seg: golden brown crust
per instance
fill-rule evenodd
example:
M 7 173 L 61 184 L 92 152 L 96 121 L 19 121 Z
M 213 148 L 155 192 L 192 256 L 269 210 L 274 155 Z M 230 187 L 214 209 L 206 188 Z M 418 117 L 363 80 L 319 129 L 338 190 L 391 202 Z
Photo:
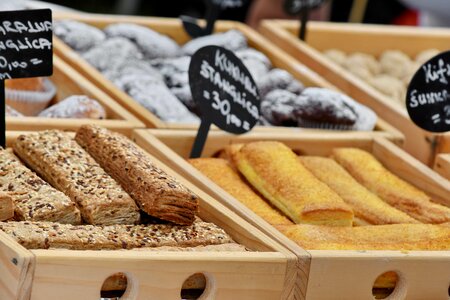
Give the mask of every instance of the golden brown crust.
M 281 232 L 307 250 L 450 250 L 450 228 L 445 226 L 426 224 L 394 224 L 390 225 L 367 226 L 357 227 L 337 227 L 306 225 L 276 226 Z
M 138 204 L 143 211 L 152 216 L 178 224 L 185 225 L 191 225 L 198 210 L 198 197 L 175 179 L 157 167 L 151 160 L 151 158 L 128 139 L 121 135 L 96 126 L 87 125 L 81 127 L 78 131 L 76 137 L 76 141 L 87 150 L 106 171 L 117 180 Z
M 81 224 L 81 218 L 80 212 L 73 201 L 63 193 L 55 189 L 25 166 L 20 161 L 10 150 L 0 150 L 0 191 L 6 192 L 12 199 L 15 205 L 15 217 L 17 220 L 36 221 L 47 221 L 72 224 Z
M 96 162 L 93 158 L 66 133 L 55 130 L 51 130 L 19 136 L 14 145 L 14 149 L 21 159 L 49 183 L 69 196 L 79 207 L 85 223 L 106 225 L 113 224 L 136 224 L 139 219 L 139 211 L 134 201 Z
M 386 202 L 399 210 L 424 223 L 438 224 L 450 221 L 450 208 L 430 202 L 432 200 L 422 191 L 401 179 L 386 169 L 374 156 L 367 152 L 359 149 L 351 148 L 341 148 L 333 150 L 333 158 L 347 170 L 358 182 L 377 195 Z
M 47 249 L 51 248 L 75 250 L 111 250 L 145 248 L 162 247 L 192 247 L 233 243 L 231 238 L 225 231 L 214 224 L 203 222 L 195 222 L 189 226 L 183 226 L 168 224 L 124 225 L 97 226 L 91 225 L 77 225 L 79 226 L 46 222 L 0 222 L 0 229 L 10 236 L 27 249 Z
M 385 202 L 356 181 L 346 170 L 333 160 L 329 158 L 305 156 L 299 158 L 303 165 L 320 180 L 326 184 L 340 196 L 346 203 L 350 205 L 354 212 L 356 217 L 370 224 L 380 225 L 387 224 L 416 223 L 420 223 L 403 212 L 394 208 Z
M 219 186 L 269 223 L 272 224 L 282 224 L 287 225 L 294 224 L 274 208 L 257 194 L 240 178 L 239 174 L 234 171 L 226 160 L 215 158 L 201 158 L 199 159 L 193 159 L 189 160 L 190 163 Z
M 219 153 L 219 156 L 217 157 L 224 159 L 228 161 L 233 169 L 237 171 L 237 168 L 235 162 L 237 153 L 239 153 L 239 152 L 244 145 L 245 144 L 230 144 L 222 149 Z
M 7 193 L 1 192 L 0 193 L 0 221 L 3 221 L 8 220 L 14 217 L 14 205 L 13 200 Z
M 239 170 L 254 187 L 292 220 L 297 223 L 324 224 L 338 226 L 351 226 L 353 221 L 353 213 L 350 207 L 334 192 L 328 186 L 321 182 L 304 167 L 292 151 L 282 143 L 274 142 L 257 142 L 246 144 L 236 156 L 236 162 Z

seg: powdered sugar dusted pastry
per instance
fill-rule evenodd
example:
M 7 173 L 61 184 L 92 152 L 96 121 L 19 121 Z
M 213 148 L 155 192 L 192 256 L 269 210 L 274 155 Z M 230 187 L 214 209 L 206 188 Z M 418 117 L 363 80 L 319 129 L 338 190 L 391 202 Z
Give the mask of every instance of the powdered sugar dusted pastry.
M 129 39 L 132 42 L 139 48 L 144 55 L 145 58 L 149 59 L 169 57 L 174 57 L 178 55 L 180 48 L 176 42 L 168 36 L 159 34 L 159 33 L 149 28 L 134 24 L 120 23 L 118 24 L 114 24 L 107 26 L 104 30 L 107 36 L 112 37 L 121 37 Z
M 278 89 L 285 90 L 298 95 L 302 92 L 304 88 L 303 84 L 294 78 L 291 74 L 284 70 L 276 68 L 274 68 L 264 76 L 258 81 L 259 92 L 261 97 L 265 97 L 270 91 Z
M 236 30 L 231 30 L 229 31 L 215 34 L 194 39 L 185 44 L 182 48 L 182 52 L 186 55 L 192 55 L 198 50 L 206 46 L 213 45 L 220 46 L 232 51 L 240 50 L 247 47 L 247 40 L 245 36 L 240 31 Z
M 38 117 L 55 118 L 78 118 L 101 119 L 106 119 L 106 113 L 104 109 L 100 103 L 86 96 L 80 95 L 75 95 L 69 97 L 45 110 L 40 113 Z
M 162 75 L 167 86 L 170 88 L 178 87 L 179 88 L 189 84 L 189 77 L 188 72 L 191 59 L 188 55 L 176 58 L 168 59 L 157 59 L 151 61 L 152 66 Z
M 63 20 L 54 22 L 54 29 L 53 33 L 71 47 L 77 51 L 83 52 L 88 50 L 94 46 L 99 44 L 104 41 L 106 37 L 103 31 L 95 27 L 88 25 L 84 23 L 71 20 Z
M 175 179 L 159 168 L 146 153 L 125 137 L 120 134 L 112 132 L 106 129 L 91 125 L 84 125 L 77 132 L 76 141 L 90 153 L 96 160 L 132 197 L 143 211 L 154 217 L 173 222 L 177 224 L 186 225 L 192 224 L 198 209 L 198 197 Z
M 236 56 L 245 61 L 246 60 L 256 60 L 264 64 L 268 70 L 272 68 L 272 64 L 268 57 L 266 55 L 259 51 L 255 49 L 251 48 L 246 48 L 248 49 L 243 49 L 235 52 Z
M 273 90 L 264 97 L 261 103 L 261 113 L 265 120 L 271 123 L 270 124 L 278 126 L 289 126 L 296 127 L 298 122 L 296 117 L 293 112 L 294 111 L 297 99 L 297 95 L 284 90 Z
M 5 110 L 5 112 L 6 116 L 13 117 L 23 117 L 23 114 L 22 114 L 14 109 L 8 105 L 6 105 Z
M 113 70 L 119 66 L 127 63 L 127 61 L 134 59 L 142 59 L 142 54 L 135 44 L 125 38 L 119 37 L 114 38 L 108 39 L 102 43 L 92 48 L 88 51 L 82 54 L 83 58 L 87 60 L 90 64 L 96 68 L 101 72 L 109 70 Z

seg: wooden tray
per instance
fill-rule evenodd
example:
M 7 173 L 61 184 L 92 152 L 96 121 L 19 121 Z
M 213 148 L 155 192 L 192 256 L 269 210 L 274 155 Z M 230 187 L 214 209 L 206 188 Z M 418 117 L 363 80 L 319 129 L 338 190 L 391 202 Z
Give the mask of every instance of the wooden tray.
M 161 120 L 138 103 L 118 88 L 68 46 L 56 37 L 54 43 L 55 52 L 76 69 L 136 116 L 150 128 L 195 129 L 198 125 L 186 124 L 168 123 Z M 336 89 L 335 87 L 278 48 L 259 34 L 247 26 L 239 22 L 219 21 L 216 25 L 216 30 L 220 32 L 238 28 L 248 39 L 249 45 L 264 53 L 271 61 L 274 66 L 286 70 L 307 86 L 315 86 Z M 149 27 L 176 40 L 180 44 L 184 44 L 190 39 L 182 27 L 180 20 L 174 19 L 122 16 L 95 15 L 91 14 L 79 15 L 54 13 L 55 20 L 70 19 L 86 23 L 99 28 L 103 28 L 113 23 L 124 22 L 137 24 Z M 346 133 L 357 138 L 368 135 L 366 134 L 388 137 L 401 144 L 403 137 L 400 132 L 379 118 L 376 128 L 374 132 L 348 132 Z M 306 131 L 318 132 L 318 130 L 312 130 L 282 127 L 258 127 L 257 130 L 272 131 L 288 130 L 293 132 Z
M 264 21 L 260 28 L 261 33 L 278 45 L 289 54 L 322 76 L 340 89 L 360 102 L 368 106 L 384 119 L 403 133 L 406 138 L 404 146 L 407 151 L 423 162 L 431 166 L 437 153 L 450 152 L 450 133 L 442 134 L 433 134 L 425 131 L 416 126 L 410 119 L 405 108 L 399 106 L 391 99 L 341 67 L 324 56 L 321 52 L 328 49 L 339 49 L 347 53 L 361 52 L 379 56 L 383 51 L 391 49 L 400 50 L 412 57 L 424 50 L 434 48 L 441 50 L 448 50 L 450 45 L 450 30 L 444 29 L 430 29 L 411 27 L 330 23 L 316 22 L 309 22 L 307 44 L 298 39 L 299 22 L 275 20 L 273 21 Z
M 154 162 L 197 194 L 200 199 L 200 217 L 206 221 L 213 222 L 227 231 L 234 240 L 256 252 L 234 253 L 229 252 L 211 253 L 194 253 L 127 251 L 82 251 L 60 250 L 27 250 L 18 244 L 5 234 L 0 231 L 0 299 L 5 300 L 31 299 L 36 300 L 60 300 L 99 299 L 102 283 L 109 276 L 118 272 L 124 272 L 128 278 L 128 289 L 122 299 L 152 299 L 167 300 L 180 299 L 180 292 L 183 281 L 196 272 L 203 273 L 208 280 L 204 295 L 199 299 L 293 299 L 297 259 L 293 254 L 196 187 L 154 157 Z M 151 147 L 147 141 L 136 136 L 137 143 L 152 154 Z M 7 137 L 8 146 L 16 139 L 21 132 L 8 132 Z
M 104 120 L 80 119 L 62 119 L 50 118 L 28 117 L 6 117 L 6 126 L 7 130 L 15 131 L 28 130 L 61 129 L 68 130 L 76 130 L 80 125 L 87 124 L 95 124 L 122 132 L 130 132 L 134 128 L 145 128 L 144 124 L 107 95 L 91 83 L 62 60 L 54 55 L 54 74 L 49 78 L 54 83 L 57 89 L 56 95 L 51 104 L 59 102 L 72 95 L 85 95 L 98 101 L 105 109 L 108 118 Z
M 450 154 L 441 154 L 437 156 L 435 163 L 434 170 L 449 180 L 450 180 Z
M 196 185 L 265 233 L 284 245 L 298 256 L 300 261 L 297 277 L 297 299 L 372 299 L 371 289 L 376 277 L 387 271 L 397 271 L 401 278 L 394 292 L 396 296 L 388 299 L 447 299 L 450 274 L 450 252 L 416 251 L 306 251 L 283 235 L 223 190 L 184 160 L 188 157 L 196 132 L 175 130 L 136 130 L 137 141 L 145 140 L 160 160 L 170 165 Z M 315 135 L 296 137 L 285 133 L 267 134 L 256 132 L 238 137 L 219 132 L 211 132 L 206 143 L 203 157 L 210 157 L 231 143 L 243 143 L 264 140 L 275 140 L 283 142 L 298 153 L 325 156 L 331 154 L 331 150 L 336 147 L 357 147 L 371 152 L 392 172 L 427 192 L 437 201 L 450 207 L 450 186 L 447 181 L 386 139 L 381 138 L 349 139 L 344 137 L 338 138 L 331 136 Z

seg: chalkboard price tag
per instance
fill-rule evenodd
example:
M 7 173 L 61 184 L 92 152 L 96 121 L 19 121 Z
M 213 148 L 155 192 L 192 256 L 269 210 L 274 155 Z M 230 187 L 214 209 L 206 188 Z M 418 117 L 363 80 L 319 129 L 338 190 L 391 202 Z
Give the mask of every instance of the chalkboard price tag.
M 0 104 L 0 115 L 2 119 L 1 126 L 0 144 L 5 147 L 5 101 L 4 80 L 8 79 L 32 77 L 45 76 L 50 76 L 53 72 L 52 22 L 52 14 L 50 9 L 42 9 L 38 10 L 25 10 L 0 12 L 0 98 L 2 102 Z
M 306 39 L 306 35 L 307 23 L 309 19 L 309 14 L 310 10 L 317 8 L 323 4 L 326 0 L 285 0 L 284 4 L 284 8 L 285 12 L 291 15 L 300 15 L 301 25 L 299 32 L 300 39 L 304 41 Z
M 412 79 L 407 90 L 406 103 L 408 113 L 413 122 L 421 128 L 431 132 L 445 132 L 450 131 L 450 51 L 446 51 L 434 57 L 421 66 Z
M 191 153 L 191 158 L 200 157 L 211 124 L 214 124 L 221 129 L 228 132 L 236 134 L 242 134 L 251 130 L 257 123 L 260 118 L 260 96 L 256 85 L 250 73 L 239 58 L 238 58 L 230 51 L 224 48 L 216 46 L 207 46 L 197 51 L 192 57 L 189 69 L 189 78 L 192 95 L 199 108 L 201 113 L 202 121 L 198 134 Z
M 187 16 L 181 16 L 182 23 L 184 28 L 189 35 L 193 38 L 209 35 L 213 32 L 215 23 L 217 20 L 222 10 L 242 7 L 249 0 L 204 0 L 207 7 L 205 19 L 206 19 L 206 25 L 204 28 L 198 25 L 198 20 L 195 18 Z

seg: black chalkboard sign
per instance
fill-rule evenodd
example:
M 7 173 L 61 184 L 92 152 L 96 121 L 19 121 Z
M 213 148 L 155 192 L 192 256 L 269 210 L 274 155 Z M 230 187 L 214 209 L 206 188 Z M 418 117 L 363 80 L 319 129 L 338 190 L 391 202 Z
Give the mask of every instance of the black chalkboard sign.
M 310 10 L 317 8 L 323 4 L 326 0 L 285 0 L 284 4 L 284 8 L 285 12 L 291 15 L 300 15 L 301 22 L 301 26 L 299 32 L 299 36 L 301 40 L 306 40 L 306 35 L 307 23 L 309 19 L 309 14 Z
M 406 103 L 408 113 L 414 123 L 423 129 L 433 132 L 445 132 L 450 131 L 450 51 L 446 51 L 434 57 L 421 66 L 412 79 L 407 90 Z
M 250 131 L 256 124 L 260 118 L 260 98 L 258 89 L 250 73 L 239 58 L 235 56 L 232 52 L 224 48 L 215 46 L 207 46 L 197 51 L 192 57 L 189 69 L 189 76 L 190 86 L 193 98 L 196 102 L 201 112 L 202 122 L 191 154 L 191 158 L 200 157 L 206 138 L 211 123 L 228 132 L 236 134 L 241 134 Z
M 52 14 L 50 9 L 43 9 L 39 10 L 32 10 L 10 11 L 0 12 L 0 91 L 1 106 L 0 114 L 2 118 L 2 123 L 0 142 L 3 147 L 5 146 L 5 105 L 4 80 L 8 79 L 29 77 L 48 76 L 52 75 L 53 71 L 52 22 Z
M 236 8 L 243 6 L 249 0 L 205 0 L 206 8 L 207 6 L 205 20 L 206 18 L 206 25 L 204 28 L 198 25 L 198 20 L 195 18 L 187 16 L 181 16 L 182 23 L 184 28 L 189 35 L 193 38 L 209 35 L 214 31 L 214 26 L 220 14 L 221 10 Z

